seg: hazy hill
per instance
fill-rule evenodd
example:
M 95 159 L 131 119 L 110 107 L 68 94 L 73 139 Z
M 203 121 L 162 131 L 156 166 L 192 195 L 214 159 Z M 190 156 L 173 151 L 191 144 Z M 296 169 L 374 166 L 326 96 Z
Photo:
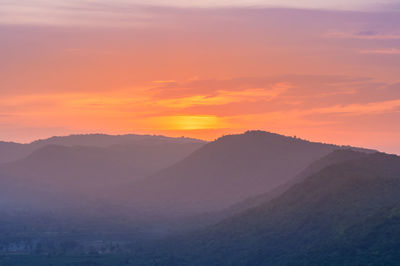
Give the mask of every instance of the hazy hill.
M 232 206 L 227 210 L 225 215 L 229 215 L 243 211 L 259 205 L 275 198 L 279 196 L 292 187 L 306 179 L 308 177 L 320 171 L 328 166 L 333 165 L 347 161 L 362 158 L 375 151 L 373 151 L 356 149 L 354 150 L 348 148 L 345 149 L 336 150 L 321 158 L 312 163 L 306 168 L 296 176 L 283 185 L 281 185 L 269 192 L 249 198 Z
M 88 134 L 83 135 L 58 136 L 35 141 L 27 144 L 22 144 L 10 142 L 0 142 L 0 164 L 13 161 L 24 158 L 34 151 L 48 145 L 58 145 L 70 147 L 75 146 L 81 146 L 102 147 L 104 148 L 116 145 L 132 145 L 132 144 L 144 146 L 150 146 L 168 143 L 188 143 L 201 145 L 205 143 L 204 141 L 188 138 L 174 138 L 152 135 L 136 135 L 132 134 L 124 135 L 89 134 Z
M 34 151 L 26 157 L 13 162 L 3 164 L 0 168 L 0 181 L 3 200 L 18 202 L 22 201 L 44 207 L 47 205 L 56 206 L 61 203 L 63 207 L 73 203 L 78 205 L 88 201 L 96 201 L 108 199 L 116 204 L 119 203 L 118 199 L 127 186 L 136 180 L 143 178 L 175 163 L 188 155 L 203 145 L 202 141 L 191 141 L 187 139 L 173 139 L 156 137 L 152 140 L 145 136 L 134 141 L 130 138 L 130 142 L 122 144 L 117 144 L 110 142 L 111 146 L 106 146 L 104 141 L 99 147 L 91 146 L 65 146 L 48 144 Z M 67 137 L 58 142 L 71 145 L 79 141 L 69 141 Z M 89 135 L 79 138 L 81 142 L 85 139 L 91 139 Z M 95 141 L 87 141 L 83 143 L 95 145 Z
M 36 146 L 45 146 L 51 144 L 66 146 L 86 146 L 103 147 L 107 147 L 115 145 L 128 145 L 132 144 L 149 145 L 158 145 L 164 143 L 204 143 L 204 141 L 196 139 L 182 137 L 178 138 L 167 137 L 163 136 L 155 135 L 138 135 L 134 134 L 118 135 L 96 134 L 79 134 L 81 135 L 58 136 L 52 137 L 47 139 L 39 140 L 32 142 L 31 145 Z
M 392 261 L 394 257 L 398 257 L 396 251 L 400 242 L 397 237 L 400 233 L 400 229 L 398 225 L 400 200 L 400 157 L 376 153 L 326 167 L 297 184 L 275 199 L 228 219 L 216 225 L 175 242 L 179 249 L 174 255 L 173 248 L 169 256 L 174 257 L 176 265 L 190 262 L 190 265 L 363 265 L 370 263 L 374 265 L 395 265 L 384 263 Z M 187 245 L 186 253 L 181 250 Z
M 0 164 L 2 163 L 9 162 L 22 158 L 26 156 L 31 152 L 33 151 L 33 148 L 28 145 L 21 144 L 12 142 L 6 142 L 0 141 Z
M 224 208 L 249 197 L 268 192 L 285 183 L 298 174 L 314 161 L 341 147 L 319 143 L 315 143 L 271 133 L 259 131 L 249 131 L 244 134 L 225 136 L 204 146 L 176 164 L 143 181 L 132 190 L 134 194 L 139 196 L 142 203 L 154 208 L 158 208 L 167 212 L 174 211 L 186 212 L 195 211 L 199 212 L 216 210 Z
M 153 141 L 149 140 L 106 146 L 76 146 L 46 145 L 25 158 L 0 166 L 0 206 L 6 215 L 0 221 L 4 228 L 2 235 L 8 239 L 4 244 L 14 243 L 8 232 L 33 242 L 45 235 L 52 244 L 43 250 L 42 255 L 30 254 L 34 258 L 47 260 L 43 254 L 59 254 L 65 250 L 61 243 L 69 237 L 77 241 L 78 247 L 88 239 L 128 240 L 134 242 L 124 247 L 130 251 L 114 251 L 113 260 L 126 256 L 121 265 L 128 262 L 134 265 L 364 265 L 388 265 L 397 260 L 400 231 L 400 157 L 365 150 L 311 142 L 260 131 L 252 131 L 245 134 L 226 136 L 205 145 L 199 142 Z M 160 242 L 148 242 L 152 236 L 159 237 L 171 232 L 180 233 Z M 203 211 L 218 211 L 239 202 L 216 216 L 212 213 L 189 217 Z M 71 255 L 81 254 L 77 247 Z M 102 256 L 90 258 L 101 261 Z M 83 265 L 88 257 L 81 257 Z M 195 228 L 194 232 L 183 232 Z M 148 174 L 152 176 L 140 179 Z M 215 222 L 210 226 L 203 226 Z

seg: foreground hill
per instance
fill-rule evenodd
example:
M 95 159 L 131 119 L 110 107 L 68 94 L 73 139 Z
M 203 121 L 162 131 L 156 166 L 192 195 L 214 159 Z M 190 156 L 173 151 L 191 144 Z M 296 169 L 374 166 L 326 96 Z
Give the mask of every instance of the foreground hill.
M 341 150 L 336 150 L 321 158 L 312 163 L 296 176 L 284 184 L 279 186 L 271 191 L 247 199 L 232 206 L 226 210 L 225 215 L 231 215 L 259 205 L 267 202 L 279 196 L 295 185 L 303 181 L 310 176 L 317 173 L 326 167 L 351 160 L 363 158 L 367 156 L 374 151 L 355 149 L 356 150 L 348 149 L 339 149 Z
M 392 265 L 398 255 L 400 229 L 399 225 L 400 183 L 400 157 L 376 153 L 328 166 L 297 184 L 278 197 L 259 206 L 228 219 L 216 225 L 175 242 L 179 248 L 170 250 L 168 254 L 169 260 L 174 259 L 174 265 L 193 265 L 367 265 Z
M 259 131 L 250 131 L 241 135 L 229 135 L 207 144 L 183 160 L 136 185 L 132 193 L 137 196 L 143 204 L 169 212 L 194 212 L 212 211 L 225 208 L 249 197 L 268 192 L 281 185 L 286 183 L 298 174 L 314 161 L 328 154 L 334 150 L 344 148 L 330 144 L 315 143 L 271 133 Z

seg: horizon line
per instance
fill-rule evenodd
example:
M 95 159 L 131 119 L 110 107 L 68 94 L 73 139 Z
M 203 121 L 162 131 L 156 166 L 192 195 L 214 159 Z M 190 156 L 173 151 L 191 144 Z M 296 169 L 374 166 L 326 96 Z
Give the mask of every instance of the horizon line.
M 246 130 L 241 133 L 233 133 L 223 134 L 216 138 L 212 140 L 208 140 L 199 138 L 189 137 L 183 135 L 179 137 L 160 134 L 144 133 L 133 133 L 119 134 L 92 132 L 94 133 L 74 133 L 62 135 L 54 135 L 46 137 L 35 139 L 31 141 L 22 142 L 3 140 L 0 139 L 0 143 L 7 143 L 23 145 L 29 145 L 37 142 L 49 140 L 53 138 L 64 138 L 76 136 L 96 136 L 94 135 L 115 137 L 122 136 L 139 136 L 160 137 L 174 139 L 184 139 L 204 142 L 209 143 L 216 141 L 222 138 L 227 136 L 244 135 L 248 133 L 257 132 L 272 134 L 294 139 L 296 139 L 313 143 L 317 143 L 336 146 L 341 147 L 349 147 L 359 149 L 371 150 L 383 153 L 386 153 L 379 149 L 360 146 L 354 146 L 350 144 L 343 144 L 327 142 L 319 141 L 305 138 L 294 135 L 287 135 L 280 133 L 258 129 L 252 129 L 250 130 Z M 388 153 L 386 154 L 391 154 L 400 156 L 400 154 L 396 153 Z

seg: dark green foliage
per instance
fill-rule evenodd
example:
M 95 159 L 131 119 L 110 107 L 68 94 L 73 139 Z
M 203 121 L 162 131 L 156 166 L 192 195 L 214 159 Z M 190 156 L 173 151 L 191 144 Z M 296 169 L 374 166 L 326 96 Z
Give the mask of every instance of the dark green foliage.
M 296 185 L 279 197 L 258 207 L 224 221 L 204 231 L 187 236 L 174 243 L 179 247 L 169 248 L 168 252 L 182 259 L 182 265 L 347 265 L 396 265 L 400 256 L 400 161 L 399 157 L 377 153 L 346 162 L 329 166 Z

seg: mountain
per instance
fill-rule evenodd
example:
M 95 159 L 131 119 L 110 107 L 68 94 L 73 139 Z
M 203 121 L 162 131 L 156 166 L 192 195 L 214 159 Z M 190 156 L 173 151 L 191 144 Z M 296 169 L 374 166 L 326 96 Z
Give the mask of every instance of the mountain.
M 271 191 L 247 199 L 232 206 L 225 212 L 225 216 L 234 214 L 259 205 L 275 198 L 279 196 L 292 187 L 306 179 L 308 177 L 320 171 L 328 166 L 333 165 L 347 161 L 362 158 L 373 152 L 374 151 L 356 149 L 354 150 L 348 148 L 344 149 L 336 150 L 321 158 L 312 163 L 296 176 L 284 184 L 279 186 Z
M 154 145 L 158 145 L 164 143 L 205 143 L 204 141 L 196 139 L 183 137 L 177 138 L 169 137 L 158 135 L 138 135 L 134 134 L 118 135 L 96 134 L 80 134 L 82 135 L 55 136 L 47 139 L 39 140 L 32 142 L 31 145 L 38 147 L 42 147 L 50 144 L 66 146 L 86 146 L 103 147 L 107 147 L 115 145 L 127 145 L 136 144 L 149 146 Z
M 186 139 L 175 139 L 163 137 L 137 136 L 123 136 L 88 135 L 84 136 L 73 136 L 62 138 L 55 138 L 39 143 L 35 142 L 31 145 L 43 145 L 24 158 L 0 165 L 0 180 L 3 204 L 8 201 L 10 206 L 19 203 L 24 203 L 31 207 L 50 207 L 55 208 L 63 206 L 80 205 L 90 202 L 100 202 L 105 200 L 118 203 L 118 199 L 124 190 L 136 180 L 143 178 L 175 163 L 205 144 L 201 141 Z M 82 143 L 99 146 L 64 146 L 60 145 L 72 145 Z
M 374 153 L 330 165 L 306 178 L 276 198 L 249 210 L 236 215 L 208 228 L 167 242 L 168 249 L 164 246 L 166 261 L 174 260 L 174 265 L 347 265 L 395 265 L 398 257 L 398 250 L 400 230 L 400 156 Z M 168 265 L 166 262 L 159 265 Z
M 0 164 L 14 161 L 26 157 L 34 151 L 49 145 L 58 145 L 70 147 L 75 146 L 81 146 L 100 147 L 104 148 L 116 145 L 130 145 L 134 144 L 147 147 L 155 145 L 159 145 L 165 143 L 188 143 L 197 144 L 200 146 L 205 143 L 204 141 L 188 138 L 175 138 L 153 135 L 137 135 L 133 134 L 121 135 L 91 134 L 83 134 L 81 135 L 57 136 L 46 139 L 38 140 L 27 144 L 23 144 L 10 142 L 0 142 Z
M 170 213 L 208 212 L 223 209 L 252 196 L 271 191 L 297 175 L 311 163 L 337 149 L 346 148 L 333 145 L 309 142 L 304 140 L 261 131 L 250 131 L 243 134 L 225 136 L 204 146 L 176 164 L 139 183 L 132 189 L 132 193 L 137 196 L 139 202 L 149 208 L 154 208 Z
M 14 266 L 36 261 L 38 265 L 54 264 L 65 265 L 280 265 L 395 265 L 399 258 L 398 252 L 400 229 L 400 157 L 362 149 L 311 142 L 260 131 L 251 131 L 240 135 L 225 136 L 211 143 L 149 141 L 99 146 L 65 146 L 58 144 L 45 145 L 22 159 L 0 166 L 0 180 L 1 234 L 0 253 L 10 254 L 8 250 L 21 246 L 25 256 L 10 256 L 6 258 Z M 242 189 L 248 193 L 239 194 Z
M 9 162 L 22 158 L 26 156 L 33 151 L 33 148 L 28 145 L 21 144 L 12 142 L 8 142 L 0 141 L 0 164 L 3 163 Z

